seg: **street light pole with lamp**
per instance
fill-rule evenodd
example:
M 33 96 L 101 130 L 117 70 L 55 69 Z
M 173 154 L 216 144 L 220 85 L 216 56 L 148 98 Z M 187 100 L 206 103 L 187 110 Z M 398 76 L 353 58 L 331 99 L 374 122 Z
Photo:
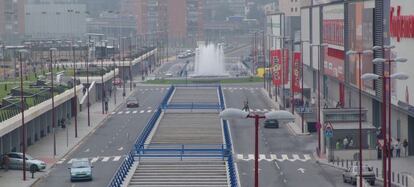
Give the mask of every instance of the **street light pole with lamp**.
M 50 65 L 51 71 L 50 69 L 51 87 L 50 92 L 51 92 L 52 110 L 52 120 L 53 138 L 53 151 L 55 157 L 57 155 L 56 146 L 56 132 L 55 117 L 55 113 L 54 96 L 54 88 L 53 65 L 53 52 L 57 50 L 56 48 L 51 48 L 49 49 L 50 53 Z
M 387 97 L 385 91 L 386 93 L 386 83 L 391 81 L 391 79 L 404 80 L 406 80 L 410 77 L 406 74 L 404 73 L 395 73 L 391 75 L 379 75 L 371 73 L 367 73 L 363 75 L 362 74 L 361 79 L 365 81 L 376 80 L 382 79 L 383 83 L 383 92 L 382 97 L 383 101 L 383 112 L 387 111 L 386 110 L 386 105 Z M 387 156 L 390 157 L 389 153 L 390 149 L 388 149 L 389 147 L 386 135 L 386 113 L 382 114 L 382 136 L 384 140 L 383 146 L 382 151 L 383 149 L 383 171 L 384 187 L 390 187 L 391 181 L 391 176 L 389 175 L 391 168 L 387 168 L 387 164 L 386 166 L 387 160 Z M 389 164 L 388 166 L 391 166 L 390 162 Z M 391 162 L 390 158 L 388 161 Z
M 318 63 L 317 68 L 318 66 L 317 75 L 317 94 L 318 98 L 317 107 L 317 124 L 318 142 L 318 148 L 317 152 L 318 156 L 320 155 L 321 151 L 321 136 L 320 132 L 321 126 L 321 118 L 320 120 L 321 114 L 320 89 L 320 81 L 321 77 L 320 76 L 321 60 L 320 56 L 321 50 L 319 50 L 323 47 L 325 47 L 329 45 L 322 43 L 324 44 L 311 44 L 312 47 L 318 47 Z
M 26 178 L 26 130 L 24 118 L 24 111 L 25 107 L 24 103 L 23 80 L 23 72 L 22 67 L 23 63 L 22 62 L 23 60 L 22 55 L 28 53 L 28 51 L 24 49 L 22 49 L 17 52 L 19 52 L 20 72 L 20 101 L 21 117 L 22 121 L 21 119 L 22 124 L 21 131 L 22 135 L 21 142 L 23 158 L 23 167 L 22 165 L 23 173 L 23 179 L 25 182 Z
M 256 113 L 251 113 L 238 109 L 233 108 L 229 108 L 220 112 L 220 116 L 223 120 L 240 119 L 252 118 L 255 119 L 255 143 L 254 164 L 254 169 L 255 167 L 254 174 L 254 187 L 259 187 L 259 163 L 258 165 L 259 157 L 259 153 L 258 149 L 259 145 L 259 134 L 258 136 L 259 128 L 259 120 L 262 119 L 274 119 L 280 121 L 294 121 L 295 119 L 296 118 L 292 114 L 287 111 L 282 110 L 276 111 L 272 111 L 265 113 L 262 115 L 260 115 Z
M 371 50 L 357 51 L 353 51 L 351 50 L 346 53 L 348 56 L 357 55 L 358 55 L 358 59 L 359 75 L 358 73 L 359 80 L 358 84 L 359 94 L 359 176 L 362 176 L 362 160 L 363 162 L 362 155 L 362 82 L 361 78 L 362 74 L 362 55 L 368 55 L 373 54 L 373 51 Z M 361 187 L 363 186 L 362 179 L 364 177 L 359 177 L 359 183 Z
M 391 49 L 395 48 L 395 46 L 375 46 L 374 45 L 373 50 L 388 50 L 390 53 L 387 59 L 379 58 L 374 59 L 373 62 L 375 64 L 382 64 L 383 67 L 385 67 L 385 63 L 388 63 L 388 69 L 389 75 L 391 74 L 392 70 L 392 68 L 391 63 L 398 62 L 404 63 L 407 62 L 407 59 L 398 57 L 391 59 Z M 391 85 L 391 80 L 388 81 L 389 94 L 387 100 L 388 98 L 388 141 L 387 148 L 390 152 L 391 148 L 392 139 L 391 128 L 391 104 L 392 106 L 391 99 L 392 94 Z M 384 180 L 384 183 L 388 182 L 388 186 L 391 186 L 391 156 L 387 154 L 388 163 L 387 178 L 385 182 Z M 385 117 L 386 115 L 386 103 L 383 103 L 383 110 Z M 383 89 L 383 94 L 387 93 L 386 92 L 386 87 L 383 86 L 384 90 Z M 386 77 L 385 72 L 384 70 L 383 72 L 383 76 Z M 386 119 L 382 122 L 386 123 Z M 384 137 L 386 137 L 386 133 L 384 133 Z
M 310 41 L 308 40 L 302 40 L 298 42 L 300 42 L 301 52 L 301 93 L 302 91 L 301 95 L 302 109 L 303 111 L 301 111 L 301 130 L 303 134 L 304 132 L 304 112 L 305 107 L 304 96 L 304 69 L 303 52 L 303 44 L 306 43 L 310 43 Z

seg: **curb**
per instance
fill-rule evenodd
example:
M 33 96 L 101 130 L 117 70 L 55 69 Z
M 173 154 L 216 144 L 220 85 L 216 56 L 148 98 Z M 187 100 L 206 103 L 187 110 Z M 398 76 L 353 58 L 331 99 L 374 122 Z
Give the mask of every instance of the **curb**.
M 59 160 L 66 157 L 71 154 L 72 154 L 75 149 L 79 147 L 79 145 L 80 145 L 100 127 L 107 121 L 110 115 L 106 115 L 103 120 L 96 125 L 93 129 L 83 137 L 82 137 L 78 143 L 77 143 L 64 154 L 59 158 L 58 158 Z M 28 186 L 34 187 L 33 186 L 35 185 L 42 179 L 46 178 L 55 166 L 57 162 L 56 162 L 52 164 L 51 165 L 49 171 L 46 172 L 45 175 L 40 176 L 40 177 L 33 181 L 33 183 Z M 114 108 L 113 112 L 114 111 L 118 110 L 122 105 L 120 105 L 124 102 L 120 102 L 118 106 Z M 134 90 L 133 90 L 126 96 L 130 96 L 133 92 L 134 94 Z

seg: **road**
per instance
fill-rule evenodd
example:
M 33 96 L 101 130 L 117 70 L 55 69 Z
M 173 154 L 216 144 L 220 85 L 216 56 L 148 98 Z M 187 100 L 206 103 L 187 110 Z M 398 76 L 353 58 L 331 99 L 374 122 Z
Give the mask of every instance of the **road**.
M 140 103 L 140 108 L 126 108 L 124 103 L 108 117 L 106 121 L 99 127 L 68 155 L 66 159 L 62 160 L 52 168 L 48 176 L 33 186 L 42 187 L 64 187 L 68 186 L 97 187 L 103 187 L 108 185 L 112 177 L 125 157 L 126 153 L 130 151 L 136 139 L 142 130 L 167 91 L 166 87 L 160 87 L 138 86 L 134 91 L 133 95 L 139 99 Z M 89 158 L 94 166 L 93 171 L 93 180 L 85 182 L 71 182 L 68 167 L 71 167 L 68 163 L 73 158 L 85 158 Z
M 342 180 L 342 171 L 325 165 L 321 165 L 317 163 L 313 156 L 317 138 L 315 135 L 303 136 L 295 136 L 286 125 L 282 125 L 277 129 L 267 129 L 262 126 L 263 121 L 260 121 L 261 124 L 259 132 L 259 152 L 262 159 L 259 163 L 259 183 L 261 187 L 292 187 L 305 186 L 309 187 L 334 186 L 340 187 L 345 186 L 352 186 L 349 184 L 344 184 Z M 253 159 L 254 149 L 254 119 L 247 120 L 231 120 L 229 121 L 237 166 L 240 179 L 241 186 L 246 187 L 253 186 L 254 182 L 254 163 Z M 259 114 L 266 110 L 270 111 L 273 108 L 260 89 L 262 84 L 258 84 L 255 86 L 239 86 L 235 85 L 224 87 L 224 95 L 227 108 L 243 108 L 243 101 L 248 100 L 250 109 L 256 111 L 260 110 Z

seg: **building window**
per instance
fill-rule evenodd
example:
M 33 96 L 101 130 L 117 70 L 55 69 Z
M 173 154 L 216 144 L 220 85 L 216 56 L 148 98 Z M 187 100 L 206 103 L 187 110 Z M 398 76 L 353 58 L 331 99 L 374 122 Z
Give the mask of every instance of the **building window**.
M 291 8 L 291 12 L 293 12 L 293 8 Z

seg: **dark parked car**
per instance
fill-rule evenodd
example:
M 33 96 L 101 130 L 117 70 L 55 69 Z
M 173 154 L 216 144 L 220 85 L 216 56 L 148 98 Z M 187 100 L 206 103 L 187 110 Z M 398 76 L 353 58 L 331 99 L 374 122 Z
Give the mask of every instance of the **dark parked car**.
M 135 108 L 139 107 L 139 103 L 138 99 L 137 99 L 134 97 L 129 97 L 126 101 L 127 108 Z
M 279 122 L 277 120 L 271 119 L 267 119 L 269 120 L 265 120 L 264 125 L 265 128 L 279 128 Z
M 344 183 L 348 182 L 354 185 L 356 185 L 357 181 L 357 178 L 359 174 L 359 167 L 357 166 L 352 166 L 346 170 L 343 174 L 343 179 Z M 370 185 L 375 185 L 375 182 L 376 178 L 373 169 L 367 166 L 363 166 L 362 169 L 362 175 L 364 179 L 370 183 Z

